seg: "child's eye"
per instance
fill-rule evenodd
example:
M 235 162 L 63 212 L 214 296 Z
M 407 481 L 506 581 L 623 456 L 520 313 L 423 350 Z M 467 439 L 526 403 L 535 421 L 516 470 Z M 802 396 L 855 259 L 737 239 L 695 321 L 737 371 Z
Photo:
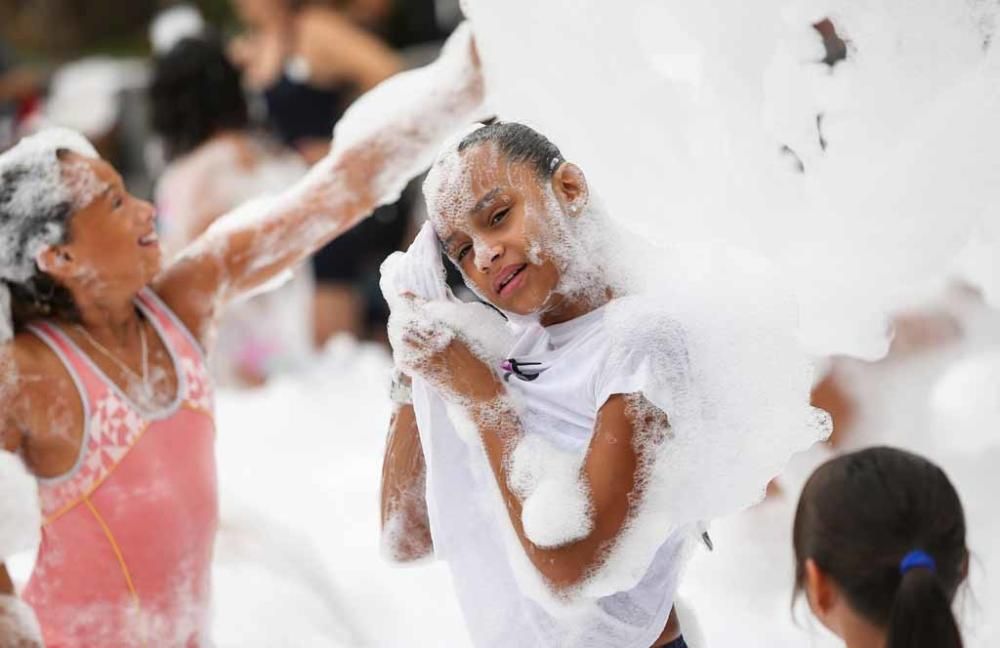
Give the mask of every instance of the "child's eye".
M 508 214 L 510 210 L 509 208 L 506 208 L 493 215 L 490 222 L 491 226 L 495 226 L 504 220 Z
M 119 195 L 115 195 L 112 199 L 112 205 L 115 210 L 121 207 L 123 203 L 123 198 Z
M 456 258 L 460 263 L 463 259 L 471 249 L 471 245 L 465 245 L 457 253 Z

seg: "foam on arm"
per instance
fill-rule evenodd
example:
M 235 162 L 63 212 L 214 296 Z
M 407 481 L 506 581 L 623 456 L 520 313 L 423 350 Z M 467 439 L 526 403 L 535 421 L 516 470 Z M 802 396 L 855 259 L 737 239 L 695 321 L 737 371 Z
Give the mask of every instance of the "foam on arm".
M 429 66 L 392 77 L 355 103 L 337 126 L 334 148 L 304 178 L 281 195 L 254 200 L 219 218 L 204 234 L 192 243 L 158 281 L 158 289 L 174 307 L 173 298 L 202 305 L 195 320 L 210 319 L 218 304 L 267 281 L 298 262 L 369 215 L 377 205 L 393 201 L 412 177 L 428 165 L 439 144 L 456 128 L 477 117 L 482 105 L 483 88 L 469 30 L 464 28 L 451 37 L 440 58 Z

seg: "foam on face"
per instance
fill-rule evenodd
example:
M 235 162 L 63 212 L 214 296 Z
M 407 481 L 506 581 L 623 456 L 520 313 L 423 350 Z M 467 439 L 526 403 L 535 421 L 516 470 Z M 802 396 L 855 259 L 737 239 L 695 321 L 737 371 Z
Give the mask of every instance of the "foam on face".
M 565 301 L 601 304 L 607 297 L 607 289 L 622 288 L 623 277 L 618 275 L 614 266 L 607 264 L 608 249 L 613 243 L 602 206 L 596 197 L 588 195 L 577 204 L 563 206 L 557 197 L 551 181 L 533 175 L 542 196 L 541 204 L 526 200 L 523 204 L 525 214 L 521 236 L 526 245 L 525 254 L 528 262 L 539 265 L 546 261 L 553 263 L 559 274 L 558 282 L 538 312 L 528 314 L 503 311 L 510 321 L 522 324 L 536 322 L 550 309 Z M 513 164 L 489 141 L 459 153 L 457 139 L 448 144 L 435 162 L 425 181 L 423 189 L 430 219 L 441 236 L 442 232 L 469 231 L 467 220 L 477 198 L 473 193 L 474 182 L 499 173 L 510 187 L 517 187 Z M 473 266 L 489 267 L 491 251 L 483 238 L 473 231 L 470 235 L 472 243 Z M 489 301 L 459 266 L 467 287 L 485 301 Z M 472 151 L 476 151 L 478 166 L 468 159 Z

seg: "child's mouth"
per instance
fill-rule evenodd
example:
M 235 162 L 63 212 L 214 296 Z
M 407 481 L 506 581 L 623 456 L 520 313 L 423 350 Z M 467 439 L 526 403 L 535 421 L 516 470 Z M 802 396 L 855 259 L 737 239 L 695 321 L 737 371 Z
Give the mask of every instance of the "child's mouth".
M 526 268 L 528 264 L 522 264 L 513 268 L 503 276 L 497 285 L 497 291 L 500 296 L 506 296 L 518 288 L 523 284 L 523 272 Z

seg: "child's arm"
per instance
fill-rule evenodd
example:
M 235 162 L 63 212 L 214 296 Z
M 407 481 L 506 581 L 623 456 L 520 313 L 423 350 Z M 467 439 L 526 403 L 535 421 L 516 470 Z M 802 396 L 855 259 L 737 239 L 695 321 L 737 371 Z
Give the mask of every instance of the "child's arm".
M 220 307 L 233 297 L 270 281 L 369 215 L 377 205 L 393 199 L 409 179 L 427 165 L 443 139 L 457 127 L 475 118 L 483 101 L 483 85 L 471 35 L 466 31 L 455 35 L 440 58 L 428 67 L 395 76 L 358 102 L 339 124 L 334 150 L 311 170 L 307 177 L 273 200 L 258 200 L 222 217 L 194 242 L 155 281 L 154 288 L 203 342 Z
M 523 433 L 519 414 L 505 398 L 507 390 L 499 377 L 462 342 L 453 339 L 445 349 L 427 356 L 424 377 L 432 381 L 442 394 L 451 394 L 454 403 L 463 406 L 478 430 L 513 527 L 527 555 L 552 589 L 558 592 L 567 592 L 584 581 L 587 575 L 601 564 L 641 499 L 640 478 L 641 460 L 636 441 L 655 443 L 667 424 L 667 416 L 638 394 L 611 396 L 600 409 L 580 476 L 589 493 L 591 508 L 591 529 L 584 537 L 557 547 L 539 547 L 526 535 L 522 522 L 522 500 L 510 488 L 511 455 Z M 411 336 L 409 344 L 422 344 Z
M 409 562 L 430 555 L 433 550 L 425 496 L 426 468 L 413 406 L 407 403 L 398 407 L 392 417 L 383 462 L 381 486 L 381 509 L 382 543 L 387 557 L 399 562 Z
M 642 397 L 638 395 L 619 395 L 613 396 L 601 407 L 580 476 L 590 500 L 590 531 L 582 538 L 557 547 L 539 547 L 527 537 L 522 522 L 522 501 L 509 487 L 510 455 L 523 432 L 517 412 L 502 401 L 473 403 L 467 409 L 479 432 L 513 527 L 524 550 L 551 588 L 557 592 L 568 592 L 583 582 L 603 561 L 639 502 L 642 492 L 638 489 L 640 457 L 636 450 L 634 440 L 641 427 L 635 419 L 630 401 Z M 497 413 L 497 402 L 504 408 Z

